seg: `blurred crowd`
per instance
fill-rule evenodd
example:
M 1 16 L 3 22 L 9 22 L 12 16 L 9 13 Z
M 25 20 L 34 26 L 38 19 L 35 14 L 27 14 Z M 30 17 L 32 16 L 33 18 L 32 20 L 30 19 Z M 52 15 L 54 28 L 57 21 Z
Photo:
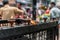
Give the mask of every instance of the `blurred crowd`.
M 38 8 L 37 11 L 37 19 L 40 19 L 37 21 L 44 22 L 48 22 L 59 21 L 60 20 L 60 9 L 56 6 L 55 2 L 51 2 L 49 6 L 47 7 L 43 5 Z M 59 23 L 60 23 L 60 22 L 59 22 Z
M 15 7 L 25 12 L 23 13 L 18 13 L 18 11 L 15 15 L 15 18 L 24 18 L 28 16 L 28 17 L 32 17 L 31 16 L 32 11 L 31 8 L 27 8 L 29 7 L 25 8 L 19 3 L 15 3 L 13 4 L 9 3 L 7 4 L 11 7 Z M 1 3 L 0 4 L 0 9 L 4 7 L 4 3 L 3 5 L 4 2 L 3 2 Z M 8 10 L 9 10 L 9 9 L 8 8 Z M 11 13 L 10 12 L 10 14 L 11 14 Z
M 8 1 L 4 2 L 0 2 L 0 19 L 5 20 L 14 19 L 19 18 L 24 19 L 28 19 L 32 20 L 33 15 L 32 14 L 33 12 L 31 11 L 33 11 L 31 6 L 30 8 L 26 8 L 26 4 L 25 6 L 21 6 L 23 5 L 18 2 L 11 4 L 11 2 L 6 2 Z M 38 23 L 41 22 L 50 22 L 51 20 L 54 21 L 59 20 L 60 14 L 60 10 L 57 6 L 56 8 L 56 4 L 53 2 L 51 2 L 49 7 L 47 7 L 43 5 L 42 5 L 37 9 L 36 10 L 36 20 L 33 20 Z M 32 23 L 33 23 L 33 22 L 32 21 Z

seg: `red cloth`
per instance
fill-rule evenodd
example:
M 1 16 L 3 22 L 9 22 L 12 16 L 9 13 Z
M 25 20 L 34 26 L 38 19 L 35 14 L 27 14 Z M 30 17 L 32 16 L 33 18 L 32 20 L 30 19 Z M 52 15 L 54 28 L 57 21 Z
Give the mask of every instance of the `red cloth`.
M 50 10 L 46 10 L 46 12 L 44 13 L 49 14 Z

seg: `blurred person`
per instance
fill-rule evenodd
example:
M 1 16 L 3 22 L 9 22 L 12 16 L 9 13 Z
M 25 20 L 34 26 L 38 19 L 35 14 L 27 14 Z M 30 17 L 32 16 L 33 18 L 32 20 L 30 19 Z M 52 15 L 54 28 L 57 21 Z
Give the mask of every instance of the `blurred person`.
M 39 15 L 43 14 L 42 13 L 40 8 L 37 10 Z
M 17 8 L 18 7 L 13 7 L 9 6 L 8 2 L 6 2 L 8 1 L 4 2 L 4 7 L 0 8 L 1 16 L 2 14 L 2 19 L 5 20 L 9 19 L 14 18 L 16 12 L 17 13 L 22 12 L 24 11 Z M 3 11 L 3 12 L 2 13 L 2 11 Z
M 16 3 L 16 5 L 20 10 L 21 8 L 21 4 L 20 3 Z
M 21 13 L 17 14 L 19 13 L 15 14 L 15 18 L 27 19 L 26 18 L 28 17 L 25 15 L 26 11 L 25 8 L 23 8 L 21 3 L 17 2 L 16 4 L 17 8 L 24 11 L 24 13 Z M 16 25 L 20 25 L 22 23 L 16 23 Z
M 45 10 L 44 11 L 44 6 L 41 6 L 40 8 L 39 6 L 38 13 L 40 15 L 44 14 Z
M 50 6 L 51 4 L 50 16 L 52 21 L 54 21 L 55 19 L 55 21 L 59 19 L 60 13 L 60 9 L 56 7 L 56 6 L 55 2 L 51 2 Z
M 17 6 L 20 10 L 24 10 L 24 13 L 22 14 L 17 14 L 17 17 L 22 18 L 24 18 L 24 14 L 26 17 L 28 15 L 25 8 L 23 7 L 21 3 L 19 3 L 18 1 Z
M 17 7 L 22 10 L 24 10 L 24 13 L 19 15 L 19 18 L 27 19 L 31 21 L 29 22 L 34 25 L 35 23 L 34 19 L 33 21 L 32 18 L 32 8 L 28 8 L 26 9 L 23 7 L 22 6 L 20 3 L 17 3 Z
M 43 17 L 42 16 L 45 12 L 45 6 L 41 5 L 43 6 L 40 6 L 37 10 L 37 19 L 35 19 L 39 22 L 42 22 L 43 21 Z
M 6 20 L 15 19 L 15 14 L 18 13 L 22 12 L 23 14 L 24 11 L 17 8 L 18 7 L 13 7 L 9 6 L 9 5 L 8 1 L 4 2 L 3 1 L 4 7 L 0 8 L 0 15 L 2 15 L 2 20 Z M 12 25 L 11 24 L 11 26 L 12 26 Z
M 48 9 L 44 12 L 47 14 L 49 14 L 50 10 L 50 8 L 46 8 Z
M 18 3 L 16 4 L 17 8 L 21 10 L 21 8 L 20 3 Z M 21 15 L 17 13 L 16 15 L 15 13 L 15 18 L 19 18 L 19 15 Z
M 50 22 L 50 8 L 49 7 L 44 11 L 46 12 L 42 15 L 43 17 L 44 22 Z
M 49 6 L 45 12 L 45 15 L 49 17 L 50 17 L 50 12 L 51 8 Z
M 16 14 L 16 18 L 23 18 L 24 13 L 19 13 L 21 14 Z M 19 3 L 16 4 L 18 5 L 16 5 L 18 9 L 23 10 L 22 7 L 23 6 Z M 25 12 L 25 11 L 24 10 L 24 12 Z
M 30 19 L 32 15 L 32 12 L 29 7 L 26 11 L 27 11 L 27 14 Z

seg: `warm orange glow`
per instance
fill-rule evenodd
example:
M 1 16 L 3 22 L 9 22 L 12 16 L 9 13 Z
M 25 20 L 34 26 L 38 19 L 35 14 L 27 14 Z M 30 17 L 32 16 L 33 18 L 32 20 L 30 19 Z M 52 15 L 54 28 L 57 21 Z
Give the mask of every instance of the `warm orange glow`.
M 33 20 L 31 20 L 31 24 L 34 25 L 36 25 L 36 22 Z

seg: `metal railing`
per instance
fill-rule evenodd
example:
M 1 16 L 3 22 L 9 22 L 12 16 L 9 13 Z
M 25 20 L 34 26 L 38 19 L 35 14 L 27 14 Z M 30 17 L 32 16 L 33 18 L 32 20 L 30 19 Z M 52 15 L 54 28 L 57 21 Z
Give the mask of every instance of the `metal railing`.
M 15 26 L 17 24 L 27 23 L 28 26 L 30 24 L 30 20 L 26 19 L 22 19 L 18 18 L 20 19 L 16 19 L 4 20 L 0 20 L 0 28 L 2 23 L 2 26 L 4 24 L 8 26 L 9 23 L 12 28 L 14 23 L 15 23 Z M 25 25 L 26 25 L 27 24 L 25 24 Z
M 55 22 L 46 23 L 35 25 L 30 25 L 26 26 L 18 27 L 7 29 L 1 29 L 0 32 L 0 40 L 58 40 L 58 34 L 59 36 L 58 31 L 58 26 L 57 28 L 58 22 L 57 21 Z

